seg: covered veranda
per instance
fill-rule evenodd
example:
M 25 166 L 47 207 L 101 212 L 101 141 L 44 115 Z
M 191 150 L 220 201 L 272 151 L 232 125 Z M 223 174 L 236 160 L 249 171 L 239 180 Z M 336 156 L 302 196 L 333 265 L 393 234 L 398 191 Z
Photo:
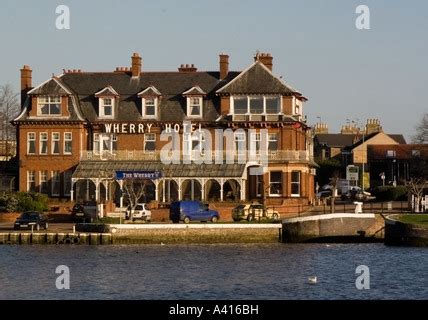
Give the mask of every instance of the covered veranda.
M 71 201 L 95 200 L 99 203 L 113 200 L 119 206 L 123 206 L 124 188 L 124 180 L 117 177 L 116 172 L 139 172 L 150 173 L 159 172 L 160 174 L 154 178 L 144 179 L 144 186 L 148 188 L 140 202 L 147 202 L 154 201 L 168 203 L 178 200 L 223 201 L 234 201 L 245 200 L 246 186 L 245 164 L 172 164 L 166 165 L 159 162 L 117 161 L 82 161 L 78 166 L 72 176 L 72 182 Z

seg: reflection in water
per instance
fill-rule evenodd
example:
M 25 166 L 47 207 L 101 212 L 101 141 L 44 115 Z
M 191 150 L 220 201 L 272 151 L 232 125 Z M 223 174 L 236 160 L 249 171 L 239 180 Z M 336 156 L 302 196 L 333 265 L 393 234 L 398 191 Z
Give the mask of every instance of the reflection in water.
M 428 299 L 428 278 L 425 271 L 428 260 L 428 250 L 424 248 L 409 248 L 387 247 L 382 244 L 314 244 L 224 245 L 162 245 L 127 246 L 0 246 L 0 299 Z M 55 270 L 58 265 L 67 265 L 70 269 L 71 290 L 57 290 L 55 286 L 56 277 Z M 370 290 L 357 290 L 355 286 L 357 275 L 355 271 L 358 265 L 367 265 L 370 269 Z M 309 283 L 310 277 L 317 277 L 316 285 Z

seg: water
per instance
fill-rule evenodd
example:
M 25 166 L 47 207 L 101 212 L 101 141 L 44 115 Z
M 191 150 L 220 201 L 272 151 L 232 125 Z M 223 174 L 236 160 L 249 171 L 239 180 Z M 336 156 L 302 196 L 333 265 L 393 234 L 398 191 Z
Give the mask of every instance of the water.
M 115 246 L 0 246 L 0 299 L 282 299 L 428 299 L 428 278 L 427 274 L 428 248 L 387 247 L 382 244 L 311 244 L 217 245 L 173 245 Z M 367 265 L 370 269 L 370 290 L 357 290 L 355 286 L 356 275 L 355 270 L 358 265 Z M 70 269 L 70 290 L 57 290 L 55 284 L 56 277 L 55 270 L 58 265 L 67 265 Z M 317 276 L 317 284 L 308 284 L 308 277 Z

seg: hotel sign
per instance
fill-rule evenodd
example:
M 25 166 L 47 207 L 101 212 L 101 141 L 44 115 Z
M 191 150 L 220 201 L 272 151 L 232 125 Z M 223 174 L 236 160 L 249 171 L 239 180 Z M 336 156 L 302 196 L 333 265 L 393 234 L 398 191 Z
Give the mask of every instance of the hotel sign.
M 104 133 L 127 134 L 138 134 L 151 133 L 152 127 L 156 127 L 157 125 L 153 123 L 104 123 Z M 163 124 L 163 128 L 165 131 L 165 133 L 169 133 L 174 132 L 179 133 L 180 131 L 187 132 L 194 132 L 197 130 L 201 130 L 201 124 L 195 124 L 188 121 L 184 121 L 183 123 L 169 123 Z
M 116 171 L 116 179 L 119 180 L 143 179 L 158 179 L 162 177 L 162 172 L 158 171 Z

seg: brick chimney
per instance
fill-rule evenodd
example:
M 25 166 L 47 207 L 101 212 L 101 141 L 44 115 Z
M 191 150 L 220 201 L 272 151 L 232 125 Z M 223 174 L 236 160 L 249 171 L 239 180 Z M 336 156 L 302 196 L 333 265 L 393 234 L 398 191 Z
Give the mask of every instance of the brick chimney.
M 27 65 L 24 65 L 22 69 L 20 69 L 21 75 L 21 106 L 23 106 L 27 95 L 27 93 L 32 87 L 32 72 L 31 68 Z
M 197 69 L 194 64 L 189 65 L 189 64 L 184 65 L 183 63 L 178 69 L 179 72 L 196 72 L 197 70 Z
M 219 56 L 220 74 L 220 80 L 224 80 L 227 76 L 229 72 L 229 56 L 226 54 L 220 54 Z
M 131 69 L 132 73 L 132 77 L 139 77 L 141 72 L 142 66 L 142 59 L 138 53 L 133 53 L 132 57 L 132 64 Z
M 314 134 L 328 134 L 329 132 L 328 125 L 325 123 L 317 123 L 314 128 Z
M 366 134 L 368 135 L 372 133 L 382 132 L 383 130 L 379 119 L 367 119 L 366 130 Z
M 273 70 L 273 58 L 270 53 L 257 53 L 254 58 L 255 61 L 259 61 L 262 63 L 271 71 Z

